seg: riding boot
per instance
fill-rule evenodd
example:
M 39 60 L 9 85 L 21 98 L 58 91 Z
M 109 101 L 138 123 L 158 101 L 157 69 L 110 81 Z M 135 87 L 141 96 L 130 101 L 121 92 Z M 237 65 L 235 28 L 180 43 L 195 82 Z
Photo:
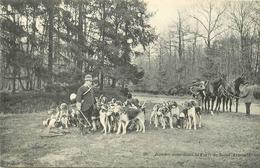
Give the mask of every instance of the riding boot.
M 177 128 L 181 128 L 181 124 L 180 119 L 177 119 Z
M 250 115 L 250 109 L 251 103 L 245 103 L 246 109 L 246 115 Z

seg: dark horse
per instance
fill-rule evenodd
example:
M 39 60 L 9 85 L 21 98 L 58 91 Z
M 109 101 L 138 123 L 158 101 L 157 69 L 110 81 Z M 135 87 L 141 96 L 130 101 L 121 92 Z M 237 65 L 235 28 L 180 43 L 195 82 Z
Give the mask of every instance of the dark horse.
M 221 101 L 223 102 L 223 113 L 225 110 L 225 103 L 227 96 L 227 92 L 225 88 L 227 88 L 225 84 L 223 85 L 221 85 L 218 89 L 217 97 L 217 101 L 215 109 L 215 111 L 220 111 Z
M 228 110 L 228 102 L 229 104 L 229 110 L 231 113 L 232 99 L 236 98 L 236 112 L 238 112 L 238 106 L 240 95 L 240 90 L 239 88 L 241 84 L 243 84 L 242 85 L 246 83 L 246 80 L 244 74 L 242 74 L 242 75 L 235 79 L 233 82 L 229 83 L 225 82 L 222 86 L 223 86 L 222 88 L 220 87 L 221 90 L 219 90 L 221 94 L 219 95 L 222 95 L 218 97 L 218 100 L 217 105 L 218 103 L 220 107 L 221 99 L 222 97 L 223 101 L 223 111 L 225 111 L 225 104 L 226 106 L 226 110 Z
M 203 98 L 204 100 L 205 110 L 210 110 L 210 101 L 212 101 L 211 104 L 211 110 L 213 111 L 214 104 L 217 96 L 218 95 L 218 91 L 219 87 L 225 83 L 226 79 L 226 75 L 222 74 L 220 74 L 220 76 L 216 79 L 212 81 L 208 81 L 205 86 L 205 98 Z

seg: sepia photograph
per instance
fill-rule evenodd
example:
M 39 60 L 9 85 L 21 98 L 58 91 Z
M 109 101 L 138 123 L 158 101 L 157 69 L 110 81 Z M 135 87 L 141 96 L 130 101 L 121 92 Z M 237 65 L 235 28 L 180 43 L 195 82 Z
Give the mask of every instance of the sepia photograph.
M 260 168 L 260 0 L 254 0 L 0 0 L 0 167 L 168 167 L 187 168 L 191 167 L 204 168 L 213 167 Z

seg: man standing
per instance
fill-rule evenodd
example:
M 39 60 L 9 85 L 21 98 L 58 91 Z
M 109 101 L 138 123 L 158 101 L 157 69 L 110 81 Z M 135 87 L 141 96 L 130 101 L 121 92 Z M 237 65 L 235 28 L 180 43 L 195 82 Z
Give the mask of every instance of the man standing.
M 76 105 L 77 109 L 81 111 L 81 114 L 85 121 L 87 118 L 88 122 L 92 121 L 92 128 L 95 132 L 96 128 L 96 124 L 94 118 L 93 120 L 93 116 L 95 116 L 95 110 L 94 108 L 95 104 L 95 100 L 92 85 L 93 80 L 91 75 L 86 75 L 84 79 L 85 81 L 83 85 L 78 89 L 77 94 L 76 101 Z
M 249 83 L 248 83 L 244 85 L 241 90 L 241 96 L 240 96 L 244 102 L 245 103 L 246 111 L 246 115 L 250 115 L 250 108 L 251 104 L 254 100 L 254 91 L 255 85 L 249 85 Z

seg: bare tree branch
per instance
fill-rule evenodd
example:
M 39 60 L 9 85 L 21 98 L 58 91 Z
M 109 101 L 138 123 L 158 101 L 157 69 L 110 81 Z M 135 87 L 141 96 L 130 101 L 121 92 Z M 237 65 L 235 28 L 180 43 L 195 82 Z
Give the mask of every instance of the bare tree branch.
M 210 29 L 210 33 L 215 30 L 215 28 L 218 22 L 221 15 L 223 15 L 224 11 L 225 13 L 226 8 L 225 8 L 219 13 L 218 14 L 214 22 L 214 26 L 213 24 L 211 31 Z
M 205 29 L 208 33 L 209 31 L 208 29 L 203 22 L 201 20 L 194 16 L 191 17 L 195 19 L 205 28 Z
M 226 29 L 222 31 L 217 33 L 212 37 L 209 39 L 211 40 L 220 35 L 228 30 L 229 29 Z

